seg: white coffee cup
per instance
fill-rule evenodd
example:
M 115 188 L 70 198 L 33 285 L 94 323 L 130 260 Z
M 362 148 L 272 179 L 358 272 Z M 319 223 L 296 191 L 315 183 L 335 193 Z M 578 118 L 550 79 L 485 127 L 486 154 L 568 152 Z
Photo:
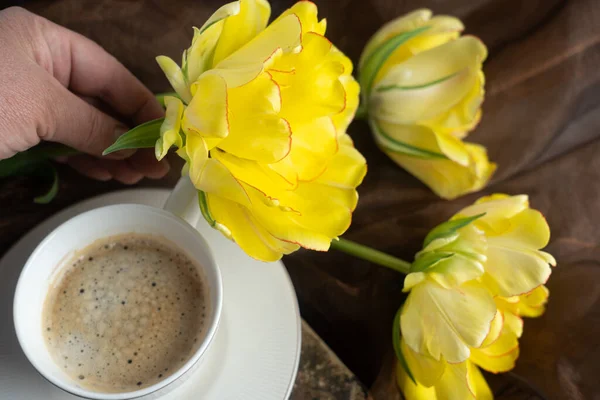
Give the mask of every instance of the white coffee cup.
M 107 206 L 83 213 L 65 222 L 48 235 L 37 247 L 29 257 L 18 280 L 14 300 L 14 323 L 18 341 L 27 358 L 43 377 L 62 390 L 84 398 L 98 400 L 125 400 L 143 397 L 152 398 L 169 390 L 203 357 L 215 334 L 221 317 L 222 301 L 222 284 L 220 272 L 208 244 L 194 227 L 199 217 L 197 194 L 188 178 L 182 178 L 176 187 L 163 209 L 140 205 L 128 204 Z M 57 365 L 48 351 L 43 333 L 42 318 L 43 306 L 47 295 L 60 273 L 61 266 L 78 250 L 86 247 L 96 240 L 109 236 L 131 232 L 161 236 L 174 243 L 201 266 L 208 287 L 210 310 L 207 322 L 207 332 L 202 342 L 186 363 L 176 371 L 154 385 L 130 392 L 116 393 L 103 393 L 83 388 L 79 382 L 68 375 Z

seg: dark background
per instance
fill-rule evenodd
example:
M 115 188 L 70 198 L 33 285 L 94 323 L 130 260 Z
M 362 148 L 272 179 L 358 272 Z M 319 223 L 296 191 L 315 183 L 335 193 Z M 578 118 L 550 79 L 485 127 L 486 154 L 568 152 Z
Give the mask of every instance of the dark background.
M 518 364 L 513 373 L 487 377 L 499 399 L 536 399 L 535 386 L 552 399 L 599 399 L 600 393 L 597 377 L 600 366 L 600 202 L 600 141 L 600 6 L 599 0 L 431 0 L 413 1 L 391 0 L 319 0 L 320 16 L 328 18 L 328 37 L 356 62 L 365 43 L 382 23 L 421 6 L 462 18 L 468 34 L 479 36 L 490 49 L 485 67 L 487 92 L 482 122 L 468 140 L 486 145 L 491 159 L 500 165 L 490 185 L 484 191 L 449 202 L 435 197 L 426 187 L 387 159 L 374 145 L 366 123 L 356 122 L 348 130 L 369 163 L 369 172 L 359 191 L 361 198 L 347 237 L 409 260 L 419 248 L 427 231 L 482 195 L 497 192 L 530 194 L 532 206 L 544 212 L 553 231 L 549 250 L 559 262 L 548 284 L 552 295 L 545 316 L 526 322 Z M 337 252 L 315 253 L 301 251 L 284 259 L 298 293 L 302 315 L 370 390 L 374 399 L 400 399 L 394 381 L 390 323 L 401 301 L 402 276 Z M 223 1 L 212 0 L 151 0 L 128 1 L 104 0 L 19 1 L 27 8 L 97 41 L 135 73 L 153 92 L 169 91 L 168 83 L 153 59 L 161 53 L 178 59 L 191 40 L 193 25 L 200 25 Z M 61 187 L 58 197 L 50 205 L 34 205 L 31 199 L 44 191 L 44 183 L 34 178 L 18 178 L 0 181 L 0 254 L 27 231 L 58 210 L 93 195 L 122 188 L 122 184 L 92 182 L 61 166 Z M 177 176 L 176 169 L 163 181 L 142 181 L 139 186 L 173 186 Z M 274 16 L 294 2 L 272 0 Z

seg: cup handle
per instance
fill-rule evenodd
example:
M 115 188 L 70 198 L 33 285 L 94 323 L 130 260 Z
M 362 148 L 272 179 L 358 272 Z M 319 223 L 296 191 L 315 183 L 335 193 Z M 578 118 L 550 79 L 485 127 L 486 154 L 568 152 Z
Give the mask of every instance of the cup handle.
M 187 175 L 181 177 L 169 196 L 163 207 L 163 209 L 170 212 L 183 219 L 192 226 L 195 228 L 200 216 L 200 210 L 198 202 L 198 192 Z

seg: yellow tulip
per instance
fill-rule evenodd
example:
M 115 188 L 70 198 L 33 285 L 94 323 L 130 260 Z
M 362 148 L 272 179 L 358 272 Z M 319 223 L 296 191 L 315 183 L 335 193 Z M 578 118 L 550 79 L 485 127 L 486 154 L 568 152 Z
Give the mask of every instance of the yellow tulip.
M 454 399 L 469 398 L 484 399 L 493 398 L 477 367 L 493 373 L 505 372 L 513 368 L 519 355 L 518 341 L 523 331 L 523 317 L 537 317 L 543 313 L 549 293 L 544 285 L 551 272 L 550 265 L 557 264 L 551 255 L 540 250 L 548 244 L 550 234 L 549 227 L 540 212 L 530 208 L 527 195 L 512 196 L 496 194 L 484 197 L 459 212 L 448 221 L 433 229 L 426 237 L 423 250 L 417 254 L 404 283 L 404 291 L 410 292 L 394 326 L 396 336 L 402 335 L 402 339 L 396 351 L 405 366 L 399 365 L 398 382 L 407 399 Z
M 472 399 L 483 400 L 494 399 L 491 391 L 478 367 L 468 360 L 457 364 L 452 364 L 442 361 L 437 361 L 431 358 L 412 351 L 403 341 L 401 348 L 407 364 L 415 380 L 411 379 L 400 363 L 396 366 L 397 382 L 407 400 L 461 400 Z
M 549 265 L 556 266 L 556 261 L 550 254 L 539 250 L 547 245 L 550 237 L 549 227 L 543 215 L 538 211 L 530 208 L 527 195 L 509 196 L 501 193 L 481 198 L 455 215 L 453 219 L 462 219 L 484 214 L 473 222 L 476 227 L 484 232 L 487 243 L 485 270 L 482 280 L 494 296 L 511 297 L 529 293 L 546 282 L 552 272 Z
M 481 68 L 488 51 L 481 41 L 471 36 L 459 36 L 464 27 L 458 19 L 447 16 L 435 16 L 428 10 L 418 10 L 385 24 L 369 41 L 362 54 L 359 67 L 363 101 L 376 142 L 394 161 L 422 181 L 441 197 L 451 199 L 483 188 L 495 170 L 496 165 L 489 162 L 485 147 L 461 141 L 477 124 L 481 116 L 481 106 L 484 95 L 484 76 Z
M 366 162 L 345 132 L 358 106 L 359 86 L 352 77 L 352 62 L 324 37 L 326 25 L 324 20 L 318 21 L 316 5 L 305 1 L 299 2 L 268 25 L 270 6 L 266 0 L 241 0 L 223 6 L 199 29 L 195 29 L 191 47 L 184 52 L 181 67 L 163 55 L 156 59 L 180 98 L 166 98 L 167 113 L 156 149 L 157 157 L 162 159 L 171 146 L 179 147 L 178 154 L 186 160 L 185 171 L 199 191 L 200 204 L 203 214 L 210 224 L 235 241 L 252 257 L 266 261 L 273 261 L 302 247 L 323 251 L 328 249 L 331 241 L 348 229 L 358 198 L 356 190 L 366 172 Z

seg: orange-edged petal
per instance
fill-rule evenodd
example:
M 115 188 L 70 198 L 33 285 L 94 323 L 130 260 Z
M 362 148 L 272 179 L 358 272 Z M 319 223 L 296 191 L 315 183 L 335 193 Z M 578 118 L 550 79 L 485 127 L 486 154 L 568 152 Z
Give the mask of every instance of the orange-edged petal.
M 262 74 L 254 80 L 245 85 L 229 90 L 228 95 L 228 112 L 230 116 L 229 135 L 218 144 L 219 148 L 238 157 L 258 161 L 265 164 L 277 162 L 289 154 L 292 146 L 292 133 L 289 123 L 278 115 L 281 101 L 279 87 L 267 74 Z M 303 137 L 294 134 L 294 140 L 298 139 L 299 146 Z
M 213 65 L 217 65 L 220 61 L 225 59 L 231 55 L 256 37 L 259 33 L 263 31 L 267 25 L 270 15 L 270 6 L 267 0 L 239 0 L 239 12 L 225 19 L 221 34 L 217 45 L 214 51 L 214 58 Z
M 249 209 L 235 202 L 217 196 L 208 194 L 208 203 L 211 214 L 216 221 L 228 230 L 229 235 L 248 255 L 259 260 L 268 262 L 279 260 L 283 254 L 289 254 L 299 249 L 298 245 L 280 240 L 272 236 L 265 228 L 261 226 L 253 216 Z
M 490 325 L 496 314 L 496 306 L 492 297 L 486 288 L 475 281 L 470 281 L 455 289 L 446 289 L 436 283 L 427 280 L 412 289 L 402 310 L 401 319 L 401 330 L 407 345 L 417 352 L 430 355 L 437 360 L 444 359 L 452 363 L 459 363 L 468 359 L 471 347 L 479 347 L 490 331 Z
M 195 134 L 202 137 L 225 138 L 228 134 L 229 128 L 227 111 L 227 88 L 224 81 L 220 76 L 210 73 L 205 73 L 195 84 L 196 92 L 192 100 L 184 112 L 183 117 L 183 130 L 188 134 Z

